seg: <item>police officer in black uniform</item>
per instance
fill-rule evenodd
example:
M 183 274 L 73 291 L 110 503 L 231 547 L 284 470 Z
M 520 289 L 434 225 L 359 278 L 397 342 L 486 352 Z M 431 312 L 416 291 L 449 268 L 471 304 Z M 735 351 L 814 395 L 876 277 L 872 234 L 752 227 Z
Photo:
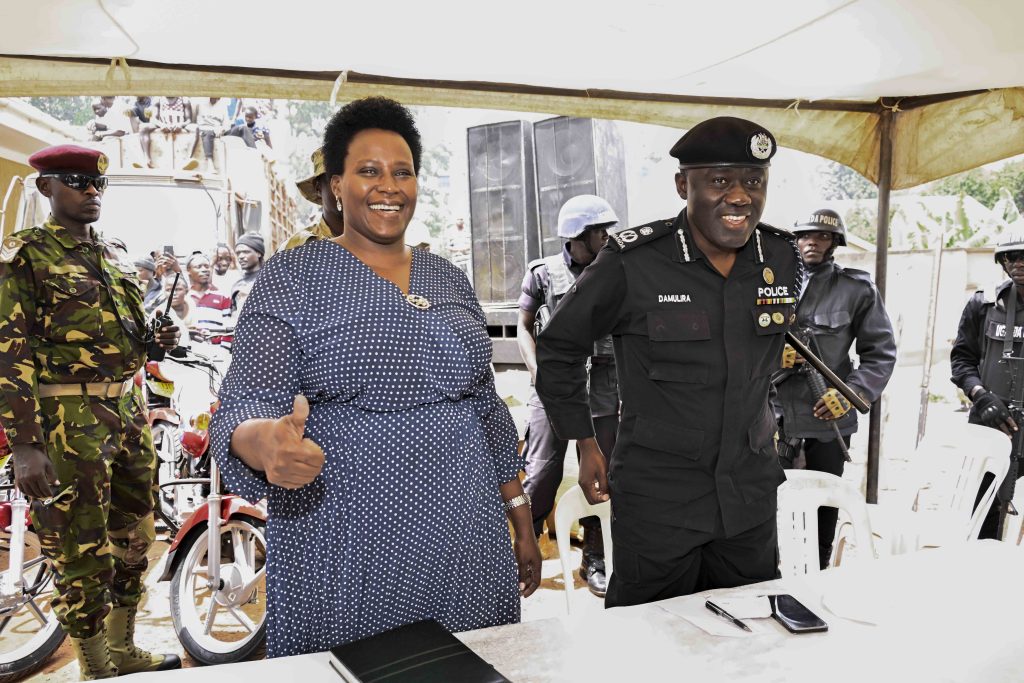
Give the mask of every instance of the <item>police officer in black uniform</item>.
M 594 195 L 579 195 L 568 200 L 560 209 L 557 227 L 558 236 L 566 240 L 560 253 L 530 262 L 523 282 L 519 305 L 518 346 L 533 379 L 536 374 L 535 329 L 542 329 L 561 300 L 581 273 L 595 258 L 608 239 L 607 230 L 618 222 L 617 215 L 605 199 Z M 529 413 L 523 455 L 526 461 L 526 476 L 522 487 L 530 498 L 535 534 L 542 534 L 544 521 L 553 508 L 556 492 L 562 480 L 564 459 L 568 444 L 554 433 L 540 400 L 535 390 L 528 401 Z M 594 342 L 588 381 L 589 402 L 597 441 L 604 454 L 609 455 L 614 447 L 619 413 L 619 400 L 611 336 L 607 336 Z M 580 574 L 593 594 L 604 598 L 606 587 L 603 543 L 598 517 L 583 518 L 584 542 Z
M 835 248 L 846 244 L 845 229 L 841 216 L 829 209 L 818 209 L 792 228 L 805 269 L 805 284 L 796 310 L 798 334 L 836 374 L 870 404 L 879 397 L 890 379 L 896 362 L 896 349 L 892 326 L 880 296 L 868 272 L 840 266 L 834 260 Z M 807 469 L 842 476 L 851 435 L 857 431 L 857 412 L 831 388 L 829 401 L 812 388 L 807 376 L 813 372 L 798 355 L 787 347 L 782 369 L 772 378 L 777 387 L 776 414 L 780 417 L 780 455 L 804 452 Z M 818 512 L 820 567 L 828 567 L 838 515 L 837 508 L 823 507 Z M 849 351 L 854 345 L 859 363 L 854 367 Z M 791 466 L 793 462 L 784 460 L 783 467 Z
M 558 436 L 577 440 L 581 451 L 580 484 L 590 502 L 611 499 L 614 566 L 606 598 L 607 607 L 642 603 L 714 588 L 741 585 L 774 578 L 777 573 L 776 526 L 776 488 L 784 479 L 775 448 L 776 425 L 768 400 L 771 374 L 779 367 L 786 332 L 791 322 L 803 274 L 791 234 L 759 223 L 767 193 L 768 168 L 777 146 L 772 134 L 754 122 L 723 116 L 698 124 L 679 140 L 669 153 L 680 161 L 675 185 L 687 208 L 676 217 L 617 232 L 571 289 L 538 339 L 538 391 Z M 609 333 L 613 336 L 622 407 L 618 436 L 608 469 L 596 441 L 587 399 L 585 362 L 595 340 Z
M 1022 327 L 1024 323 L 1024 236 L 1016 236 L 996 246 L 994 257 L 1009 279 L 995 287 L 975 292 L 965 306 L 951 353 L 952 380 L 972 401 L 968 423 L 981 424 L 1002 431 L 1016 440 L 1021 438 L 1020 426 L 1008 410 L 1013 384 L 1014 364 L 1022 361 L 1003 361 L 1004 353 L 1017 358 L 1023 356 Z M 998 538 L 999 505 L 993 504 L 982 525 L 979 539 Z M 1000 490 L 998 502 L 1003 505 L 1012 489 L 1011 485 Z M 1024 368 L 1018 367 L 1016 373 L 1024 382 Z M 988 487 L 991 478 L 987 474 L 981 490 Z M 1007 340 L 1007 329 L 1014 331 Z

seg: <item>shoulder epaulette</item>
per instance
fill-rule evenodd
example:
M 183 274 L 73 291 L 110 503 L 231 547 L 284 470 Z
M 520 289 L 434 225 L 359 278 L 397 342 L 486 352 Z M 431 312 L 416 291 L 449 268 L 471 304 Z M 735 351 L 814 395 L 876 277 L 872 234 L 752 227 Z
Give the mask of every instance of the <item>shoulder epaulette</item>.
M 872 276 L 869 272 L 858 269 L 845 267 L 837 268 L 837 270 L 853 279 L 865 282 L 872 285 L 874 284 Z
M 545 263 L 545 258 L 538 258 L 540 259 L 535 259 L 527 263 L 527 269 L 532 272 L 534 270 Z
M 762 222 L 757 224 L 757 229 L 761 230 L 764 232 L 777 235 L 788 240 L 795 240 L 795 235 L 792 233 L 783 229 L 777 228 L 771 225 Z
M 127 253 L 128 250 L 126 245 L 121 239 L 115 238 L 110 238 L 102 240 L 109 246 L 118 249 Z
M 670 219 L 658 220 L 638 227 L 625 229 L 611 234 L 608 244 L 611 248 L 617 251 L 625 251 L 650 242 L 671 233 L 673 229 L 674 221 Z
M 26 241 L 16 236 L 12 235 L 3 239 L 0 245 L 0 263 L 11 263 L 17 255 L 20 250 Z
M 976 292 L 982 295 L 983 303 L 990 304 L 998 302 L 998 297 L 1002 290 L 1008 287 L 1012 284 L 1010 280 L 1006 280 L 1001 283 L 995 284 L 991 284 L 986 287 L 977 289 Z

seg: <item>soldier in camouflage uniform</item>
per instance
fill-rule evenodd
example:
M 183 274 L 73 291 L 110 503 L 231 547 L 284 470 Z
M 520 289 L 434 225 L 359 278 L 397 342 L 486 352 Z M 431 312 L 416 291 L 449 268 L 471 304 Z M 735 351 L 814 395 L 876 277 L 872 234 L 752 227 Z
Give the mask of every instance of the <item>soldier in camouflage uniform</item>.
M 321 206 L 322 212 L 320 221 L 292 235 L 277 251 L 285 251 L 302 245 L 312 240 L 327 239 L 341 235 L 343 231 L 343 219 L 341 207 L 335 198 L 330 188 L 330 180 L 325 171 L 321 147 L 310 154 L 314 173 L 309 177 L 295 184 L 304 198 L 311 202 Z
M 133 644 L 135 612 L 144 590 L 142 579 L 154 533 L 153 513 L 156 457 L 139 390 L 132 377 L 146 360 L 147 332 L 142 287 L 121 246 L 106 242 L 90 225 L 99 218 L 107 161 L 101 152 L 71 145 L 46 148 L 28 159 L 39 174 L 37 189 L 50 200 L 51 214 L 45 223 L 4 238 L 0 255 L 0 421 L 13 445 L 15 478 L 22 491 L 32 499 L 32 520 L 44 553 L 53 563 L 56 576 L 53 609 L 64 630 L 70 635 L 85 680 L 133 672 L 181 667 L 176 655 L 151 655 Z M 165 349 L 176 346 L 179 329 L 170 325 L 157 331 L 155 341 Z

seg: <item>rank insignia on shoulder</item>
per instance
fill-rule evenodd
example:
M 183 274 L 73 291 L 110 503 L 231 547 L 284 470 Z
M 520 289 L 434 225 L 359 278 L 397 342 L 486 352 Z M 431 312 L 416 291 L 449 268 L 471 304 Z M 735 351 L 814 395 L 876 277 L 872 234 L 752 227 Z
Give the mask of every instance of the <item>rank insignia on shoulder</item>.
M 13 236 L 10 236 L 3 239 L 2 244 L 0 244 L 0 262 L 7 263 L 12 262 L 25 242 L 21 239 Z
M 672 223 L 664 220 L 634 228 L 630 228 L 611 234 L 609 242 L 617 250 L 622 251 L 655 239 L 671 232 L 672 228 Z
M 759 230 L 782 237 L 788 240 L 795 240 L 795 235 L 790 232 L 762 222 L 755 227 Z

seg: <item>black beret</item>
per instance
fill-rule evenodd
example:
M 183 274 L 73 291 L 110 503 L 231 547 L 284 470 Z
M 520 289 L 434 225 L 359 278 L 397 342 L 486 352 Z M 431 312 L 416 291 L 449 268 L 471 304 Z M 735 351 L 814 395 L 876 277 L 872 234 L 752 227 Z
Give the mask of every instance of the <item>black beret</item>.
M 739 166 L 768 167 L 777 147 L 775 139 L 767 129 L 751 121 L 734 117 L 716 117 L 699 123 L 682 136 L 671 149 L 670 155 L 678 159 L 681 169 L 702 167 Z
M 108 165 L 107 156 L 97 150 L 69 144 L 46 147 L 29 157 L 28 162 L 35 170 L 44 173 L 48 172 L 67 173 L 78 173 L 95 176 L 104 175 Z

